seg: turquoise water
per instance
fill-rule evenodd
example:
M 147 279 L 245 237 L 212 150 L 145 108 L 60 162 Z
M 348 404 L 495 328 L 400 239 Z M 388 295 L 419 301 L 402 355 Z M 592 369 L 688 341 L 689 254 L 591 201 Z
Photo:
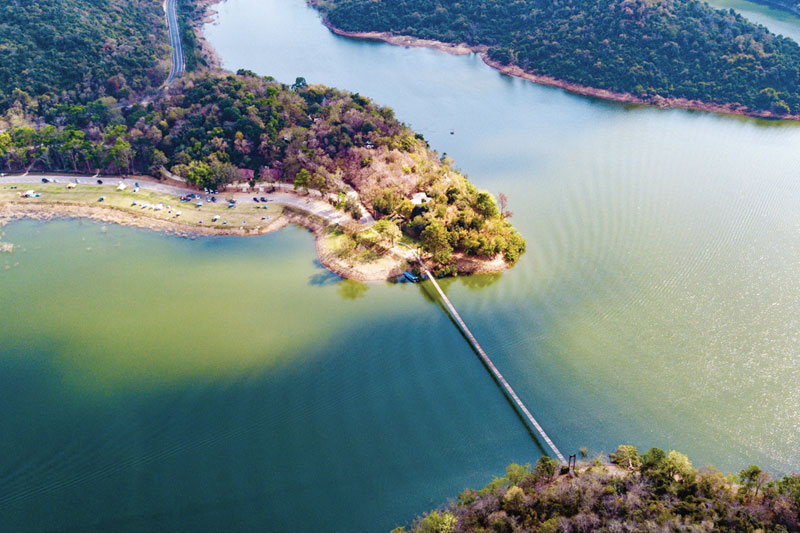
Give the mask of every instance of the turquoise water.
M 4 239 L 20 246 L 12 255 L 0 255 L 0 381 L 4 440 L 0 438 L 0 529 L 382 531 L 407 522 L 467 487 L 481 487 L 510 462 L 534 462 L 542 452 L 456 329 L 422 285 L 343 282 L 316 264 L 312 235 L 295 227 L 264 237 L 183 239 L 133 229 L 76 221 L 19 222 L 6 226 Z M 800 431 L 800 318 L 800 126 L 701 113 L 611 104 L 501 76 L 476 58 L 349 40 L 331 35 L 301 0 L 229 0 L 206 33 L 228 69 L 248 68 L 290 83 L 298 76 L 366 94 L 389 106 L 442 152 L 447 152 L 479 187 L 508 194 L 515 224 L 528 241 L 528 252 L 509 273 L 447 281 L 444 287 L 478 339 L 564 453 L 612 451 L 619 443 L 679 449 L 701 464 L 737 471 L 754 461 L 774 472 L 798 470 Z M 798 29 L 796 20 L 748 5 L 767 22 Z

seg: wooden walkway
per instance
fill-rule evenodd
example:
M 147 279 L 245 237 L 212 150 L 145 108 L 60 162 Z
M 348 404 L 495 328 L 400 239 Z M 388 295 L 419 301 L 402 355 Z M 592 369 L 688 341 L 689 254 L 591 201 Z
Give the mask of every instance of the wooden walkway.
M 562 464 L 568 463 L 565 458 L 527 408 L 509 384 L 477 341 L 452 304 L 449 299 L 444 293 L 436 280 L 427 269 L 423 265 L 422 269 L 435 288 L 445 304 L 449 312 L 482 360 L 486 366 L 525 419 L 531 424 L 553 452 Z

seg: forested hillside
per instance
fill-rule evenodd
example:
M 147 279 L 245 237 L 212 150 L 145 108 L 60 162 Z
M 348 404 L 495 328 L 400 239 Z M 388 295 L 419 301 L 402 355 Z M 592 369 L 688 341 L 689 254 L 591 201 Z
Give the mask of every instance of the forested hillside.
M 598 461 L 573 475 L 558 475 L 558 464 L 544 456 L 532 469 L 527 466 L 510 465 L 506 474 L 479 491 L 467 490 L 459 495 L 457 502 L 418 519 L 412 529 L 420 533 L 481 532 L 587 532 L 591 531 L 634 532 L 711 531 L 746 532 L 800 532 L 800 475 L 791 475 L 774 480 L 757 466 L 751 466 L 741 471 L 738 476 L 725 476 L 713 468 L 695 469 L 686 455 L 674 451 L 666 452 L 655 448 L 640 456 L 633 446 L 621 446 L 610 458 L 616 465 L 603 465 Z M 406 528 L 397 528 L 394 533 L 402 533 Z
M 0 115 L 15 101 L 32 107 L 34 112 L 58 102 L 82 103 L 107 95 L 119 99 L 157 87 L 165 80 L 169 67 L 169 41 L 161 2 L 157 0 L 6 0 L 0 3 Z M 26 92 L 33 100 L 26 99 L 18 91 Z
M 725 106 L 745 106 L 752 112 L 769 112 L 777 114 L 800 114 L 800 47 L 792 40 L 774 35 L 731 11 L 716 10 L 697 0 L 464 0 L 457 2 L 431 0 L 311 0 L 323 10 L 330 24 L 343 30 L 357 32 L 377 31 L 454 43 L 488 47 L 488 56 L 499 63 L 518 65 L 527 71 L 590 87 L 631 94 L 646 101 L 657 102 L 659 98 L 689 99 Z
M 321 86 L 308 86 L 301 77 L 290 87 L 242 70 L 236 75 L 219 75 L 205 71 L 180 79 L 168 92 L 150 104 L 118 107 L 102 98 L 86 104 L 63 104 L 50 108 L 44 117 L 49 125 L 40 128 L 19 127 L 0 133 L 0 170 L 19 171 L 26 169 L 118 173 L 140 172 L 160 175 L 162 166 L 200 187 L 217 188 L 234 181 L 291 182 L 298 188 L 337 193 L 353 188 L 376 217 L 390 218 L 411 237 L 420 238 L 438 266 L 449 265 L 452 251 L 489 258 L 502 253 L 508 263 L 514 263 L 525 250 L 525 242 L 511 226 L 490 195 L 477 190 L 429 150 L 425 141 L 396 119 L 392 110 L 361 96 Z M 418 191 L 427 193 L 427 202 L 415 206 L 409 198 Z M 342 198 L 342 207 L 353 209 Z

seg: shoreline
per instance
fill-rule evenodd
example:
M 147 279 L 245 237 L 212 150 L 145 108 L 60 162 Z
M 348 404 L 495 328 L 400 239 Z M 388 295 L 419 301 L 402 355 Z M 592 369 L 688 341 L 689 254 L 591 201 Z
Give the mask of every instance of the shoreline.
M 85 219 L 97 222 L 137 228 L 194 240 L 199 237 L 227 236 L 250 237 L 266 235 L 280 230 L 291 224 L 304 228 L 314 233 L 317 258 L 326 269 L 343 278 L 358 281 L 385 281 L 402 275 L 403 270 L 399 262 L 394 267 L 377 272 L 365 271 L 339 258 L 325 244 L 324 235 L 327 228 L 324 223 L 311 220 L 312 215 L 305 215 L 293 209 L 289 210 L 267 228 L 250 232 L 237 228 L 221 228 L 201 227 L 183 223 L 138 216 L 114 208 L 78 205 L 2 203 L 0 207 L 0 229 L 11 222 L 25 219 L 46 222 L 61 219 Z M 0 252 L 10 253 L 17 247 L 12 243 L 0 241 Z
M 485 64 L 505 75 L 519 78 L 542 85 L 558 88 L 571 93 L 620 103 L 652 106 L 664 109 L 673 108 L 708 112 L 768 120 L 787 120 L 800 121 L 800 115 L 780 115 L 767 111 L 750 111 L 746 107 L 729 104 L 717 104 L 683 98 L 669 98 L 658 96 L 651 98 L 642 98 L 631 94 L 587 86 L 549 76 L 529 72 L 516 65 L 504 65 L 488 57 L 488 46 L 482 45 L 471 46 L 465 43 L 456 44 L 401 35 L 385 32 L 354 32 L 343 30 L 334 26 L 323 16 L 322 23 L 336 35 L 349 38 L 385 42 L 389 44 L 411 47 L 428 48 L 455 55 L 466 55 L 472 53 L 479 55 Z
M 302 227 L 314 233 L 316 255 L 323 267 L 344 278 L 363 282 L 388 280 L 401 276 L 413 260 L 413 252 L 398 245 L 388 248 L 379 247 L 377 256 L 367 261 L 360 261 L 349 255 L 339 253 L 330 234 L 332 229 L 357 224 L 360 229 L 365 230 L 369 228 L 354 221 L 342 222 L 343 215 L 338 212 L 321 211 L 322 200 L 298 196 L 297 201 L 276 198 L 286 193 L 263 193 L 272 197 L 271 202 L 281 206 L 281 213 L 268 224 L 248 227 L 199 225 L 172 218 L 167 219 L 151 216 L 108 203 L 101 205 L 67 201 L 61 202 L 36 201 L 31 203 L 12 200 L 0 201 L 0 230 L 11 221 L 29 219 L 45 222 L 57 219 L 86 219 L 108 224 L 133 227 L 185 238 L 220 236 L 250 237 L 269 234 L 292 224 Z M 460 274 L 496 274 L 504 271 L 509 267 L 501 257 L 486 259 L 475 258 L 454 254 L 455 263 Z M 163 183 L 139 176 L 145 190 L 148 184 L 155 187 Z M 179 189 L 192 193 L 192 189 L 172 185 L 168 194 L 175 195 Z M 13 244 L 0 240 L 3 252 L 13 252 Z M 232 193 L 232 196 L 248 196 L 254 193 Z M 38 174 L 29 177 L 38 178 Z

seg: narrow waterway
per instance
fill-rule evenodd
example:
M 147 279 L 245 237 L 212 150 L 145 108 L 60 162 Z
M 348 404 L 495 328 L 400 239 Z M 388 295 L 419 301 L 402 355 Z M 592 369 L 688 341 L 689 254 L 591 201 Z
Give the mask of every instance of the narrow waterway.
M 342 282 L 316 263 L 312 235 L 295 227 L 264 237 L 187 239 L 81 221 L 10 223 L 2 239 L 19 245 L 13 254 L 0 255 L 0 421 L 0 529 L 386 531 L 467 488 L 482 486 L 511 462 L 534 462 L 542 453 L 469 346 L 422 285 Z M 620 443 L 676 449 L 728 471 L 756 463 L 779 473 L 800 466 L 800 185 L 800 129 L 799 125 L 606 103 L 498 75 L 477 58 L 345 39 L 332 35 L 301 0 L 228 0 L 206 32 L 228 69 L 246 68 L 290 83 L 298 76 L 368 95 L 388 106 L 439 150 L 448 153 L 479 187 L 509 195 L 514 223 L 528 240 L 528 254 L 506 274 L 449 280 L 442 284 L 475 335 L 563 453 L 611 451 Z M 798 19 L 737 0 L 718 0 L 783 33 L 798 38 Z

